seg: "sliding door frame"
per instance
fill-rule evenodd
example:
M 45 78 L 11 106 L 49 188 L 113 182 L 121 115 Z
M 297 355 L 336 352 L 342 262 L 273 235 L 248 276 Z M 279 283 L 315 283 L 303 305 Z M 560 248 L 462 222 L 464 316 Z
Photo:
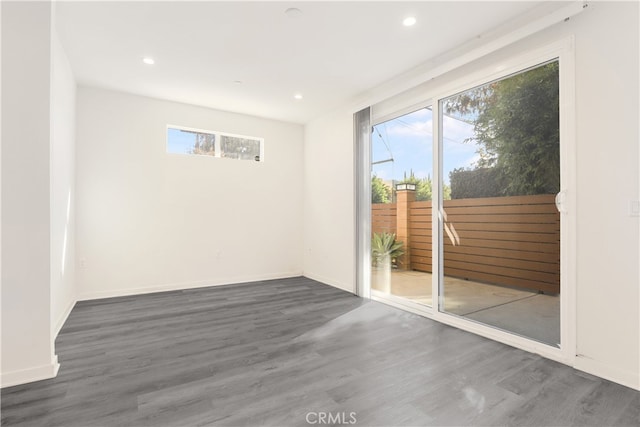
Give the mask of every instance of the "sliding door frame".
M 354 209 L 355 213 L 356 249 L 356 262 L 355 287 L 356 295 L 366 299 L 371 298 L 371 272 L 370 268 L 371 262 L 371 170 L 371 106 L 354 113 L 354 162 L 356 197 Z

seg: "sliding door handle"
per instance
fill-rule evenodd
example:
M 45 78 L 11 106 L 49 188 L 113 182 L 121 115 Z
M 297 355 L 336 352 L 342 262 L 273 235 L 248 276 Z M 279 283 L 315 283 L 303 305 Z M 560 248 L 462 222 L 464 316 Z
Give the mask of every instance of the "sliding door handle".
M 555 197 L 555 203 L 557 210 L 561 213 L 567 213 L 566 208 L 565 201 L 566 203 L 566 191 L 560 191 Z

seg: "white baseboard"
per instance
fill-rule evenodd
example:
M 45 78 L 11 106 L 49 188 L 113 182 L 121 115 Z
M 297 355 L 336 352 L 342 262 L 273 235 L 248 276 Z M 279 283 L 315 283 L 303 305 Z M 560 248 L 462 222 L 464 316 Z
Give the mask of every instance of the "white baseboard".
M 50 379 L 56 377 L 60 366 L 57 355 L 55 355 L 51 363 L 46 365 L 10 372 L 2 373 L 0 377 L 0 387 L 4 388 L 42 380 Z
M 55 340 L 60 332 L 65 323 L 74 307 L 77 301 L 74 296 L 74 298 L 70 303 L 66 309 L 57 321 L 55 325 L 53 340 Z
M 636 390 L 640 390 L 640 372 L 624 370 L 584 356 L 579 355 L 575 357 L 574 368 L 596 376 L 625 386 Z
M 200 288 L 204 287 L 219 286 L 260 281 L 298 277 L 303 275 L 300 270 L 295 272 L 286 272 L 262 275 L 242 276 L 230 278 L 191 282 L 187 282 L 146 286 L 140 287 L 111 290 L 106 291 L 80 292 L 76 300 L 81 301 L 144 294 L 180 290 Z
M 332 279 L 310 272 L 304 272 L 303 276 L 308 278 L 343 290 L 352 293 L 356 294 L 356 291 L 352 285 L 344 284 L 346 283 L 341 283 Z

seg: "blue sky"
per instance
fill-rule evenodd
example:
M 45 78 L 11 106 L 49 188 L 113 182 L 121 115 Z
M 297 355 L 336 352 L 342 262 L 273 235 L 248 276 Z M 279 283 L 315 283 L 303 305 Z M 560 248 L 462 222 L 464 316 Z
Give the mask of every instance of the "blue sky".
M 373 173 L 384 180 L 402 180 L 406 170 L 408 176 L 411 169 L 417 177 L 433 176 L 432 130 L 433 126 L 431 110 L 425 108 L 375 126 L 372 138 L 372 162 L 393 158 L 394 161 L 371 166 Z M 445 116 L 443 122 L 444 149 L 443 154 L 443 178 L 445 183 L 449 185 L 449 172 L 455 168 L 472 166 L 479 159 L 476 150 L 476 146 L 473 142 L 463 143 L 465 139 L 473 136 L 473 125 L 460 120 Z
M 171 153 L 180 154 L 189 154 L 195 146 L 195 133 L 182 131 L 180 129 L 168 128 L 167 141 L 167 152 Z

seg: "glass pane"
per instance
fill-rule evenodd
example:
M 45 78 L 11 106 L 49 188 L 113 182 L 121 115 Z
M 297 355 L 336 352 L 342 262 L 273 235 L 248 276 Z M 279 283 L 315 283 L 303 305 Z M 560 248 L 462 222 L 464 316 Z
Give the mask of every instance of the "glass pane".
M 221 157 L 245 160 L 252 160 L 261 161 L 260 156 L 261 140 L 223 135 L 221 137 Z
M 371 208 L 372 228 L 371 244 L 372 252 L 372 291 L 403 298 L 425 305 L 431 305 L 431 244 L 432 142 L 432 110 L 428 107 L 377 125 L 373 129 L 371 154 L 372 158 L 371 172 L 372 204 Z
M 553 61 L 494 82 L 480 86 L 441 101 L 443 168 L 443 181 L 445 192 L 450 191 L 450 200 L 443 201 L 443 252 L 444 282 L 440 284 L 443 301 L 438 309 L 554 346 L 560 346 L 560 216 L 553 201 L 560 188 L 559 119 L 559 92 L 558 61 Z
M 168 128 L 167 139 L 167 152 L 177 154 L 185 154 L 204 155 L 215 156 L 215 134 L 172 128 Z

